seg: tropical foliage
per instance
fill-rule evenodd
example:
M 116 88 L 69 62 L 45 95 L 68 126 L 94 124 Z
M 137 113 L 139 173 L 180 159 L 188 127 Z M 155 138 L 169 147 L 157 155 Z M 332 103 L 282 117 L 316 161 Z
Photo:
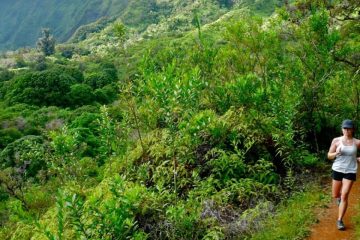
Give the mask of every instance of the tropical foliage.
M 299 193 L 327 166 L 324 157 L 331 139 L 339 133 L 339 124 L 343 118 L 351 118 L 359 123 L 359 29 L 357 1 L 314 1 L 305 0 L 286 4 L 270 17 L 264 18 L 241 7 L 241 1 L 216 1 L 222 9 L 228 8 L 228 13 L 215 21 L 204 24 L 201 19 L 210 9 L 205 0 L 203 12 L 184 12 L 183 16 L 192 15 L 192 27 L 178 35 L 161 34 L 134 43 L 128 23 L 116 22 L 105 31 L 113 31 L 110 37 L 113 44 L 102 51 L 90 51 L 85 54 L 74 53 L 89 41 L 93 43 L 103 35 L 67 46 L 74 54 L 64 56 L 59 50 L 51 57 L 36 57 L 24 59 L 25 68 L 1 69 L 0 74 L 0 140 L 0 235 L 2 239 L 240 239 L 261 238 L 262 229 L 271 228 L 268 218 L 282 220 L 282 216 L 273 218 L 278 207 L 284 206 L 282 200 L 295 196 L 295 200 L 308 195 Z M 306 230 L 294 231 L 301 223 L 310 224 L 308 206 L 305 212 L 293 221 L 295 228 L 288 227 L 294 239 L 306 236 Z M 306 201 L 313 202 L 323 200 L 323 196 L 316 195 Z M 156 26 L 162 29 L 165 19 Z M 158 4 L 171 4 L 166 1 L 157 1 Z

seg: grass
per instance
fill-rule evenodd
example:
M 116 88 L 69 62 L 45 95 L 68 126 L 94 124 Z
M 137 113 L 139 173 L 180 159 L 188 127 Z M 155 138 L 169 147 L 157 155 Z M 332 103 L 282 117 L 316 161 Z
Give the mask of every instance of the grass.
M 276 211 L 275 216 L 271 216 L 265 221 L 263 229 L 251 237 L 252 240 L 281 240 L 290 239 L 288 240 L 303 239 L 309 235 L 311 227 L 317 220 L 316 215 L 316 209 L 325 207 L 330 200 L 330 194 L 327 193 L 318 185 L 309 187 L 303 192 L 297 193 L 280 205 Z M 360 221 L 360 215 L 359 217 L 359 223 Z
M 352 221 L 354 225 L 355 229 L 355 239 L 360 239 L 360 203 L 357 203 L 356 208 L 356 213 L 357 213 L 354 217 L 353 215 Z

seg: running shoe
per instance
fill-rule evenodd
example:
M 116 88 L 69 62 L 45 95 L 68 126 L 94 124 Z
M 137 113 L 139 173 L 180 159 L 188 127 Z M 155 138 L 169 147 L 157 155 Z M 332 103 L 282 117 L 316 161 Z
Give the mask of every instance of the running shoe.
M 340 230 L 345 230 L 345 226 L 342 220 L 337 220 L 336 224 L 339 231 Z

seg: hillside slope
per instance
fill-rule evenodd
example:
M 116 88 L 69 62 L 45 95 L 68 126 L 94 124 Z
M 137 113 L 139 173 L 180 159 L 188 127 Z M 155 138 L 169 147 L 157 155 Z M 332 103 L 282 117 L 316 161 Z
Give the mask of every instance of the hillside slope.
M 127 0 L 108 0 L 104 1 L 98 0 L 47 0 L 49 1 L 39 0 L 28 1 L 20 0 L 5 0 L 0 2 L 0 14 L 2 17 L 2 21 L 0 21 L 0 50 L 7 49 L 13 49 L 26 46 L 34 46 L 37 39 L 43 27 L 51 28 L 57 40 L 60 42 L 67 40 L 79 26 L 92 22 L 104 16 L 112 16 L 117 15 L 125 9 L 129 1 Z
M 224 9 L 239 5 L 236 1 L 230 0 L 193 1 L 187 0 L 180 1 L 160 0 L 64 0 L 35 0 L 31 1 L 17 0 L 4 0 L 0 2 L 0 16 L 2 16 L 2 21 L 0 21 L 0 50 L 6 50 L 29 46 L 33 47 L 39 37 L 41 32 L 41 28 L 50 28 L 58 42 L 65 42 L 74 34 L 79 27 L 92 23 L 104 17 L 109 21 L 115 17 L 119 18 L 124 24 L 141 32 L 146 30 L 152 24 L 156 24 L 167 19 L 182 10 L 192 6 L 201 4 L 212 5 L 214 11 L 209 15 L 218 15 L 217 10 L 219 7 Z M 269 14 L 273 11 L 275 6 L 283 2 L 279 0 L 264 1 L 247 0 L 241 2 L 242 7 L 246 6 L 263 14 Z M 177 23 L 181 23 L 182 18 L 179 18 Z M 102 27 L 106 25 L 103 20 Z

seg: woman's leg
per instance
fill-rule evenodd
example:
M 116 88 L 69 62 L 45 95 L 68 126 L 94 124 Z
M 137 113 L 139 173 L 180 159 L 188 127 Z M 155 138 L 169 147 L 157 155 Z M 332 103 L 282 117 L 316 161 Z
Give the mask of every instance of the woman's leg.
M 332 197 L 336 199 L 341 197 L 341 191 L 342 185 L 342 181 L 334 180 L 332 180 Z
M 344 178 L 342 182 L 341 195 L 341 202 L 339 207 L 339 211 L 338 220 L 342 220 L 343 216 L 344 217 L 348 204 L 348 198 L 351 188 L 353 184 L 353 181 Z

